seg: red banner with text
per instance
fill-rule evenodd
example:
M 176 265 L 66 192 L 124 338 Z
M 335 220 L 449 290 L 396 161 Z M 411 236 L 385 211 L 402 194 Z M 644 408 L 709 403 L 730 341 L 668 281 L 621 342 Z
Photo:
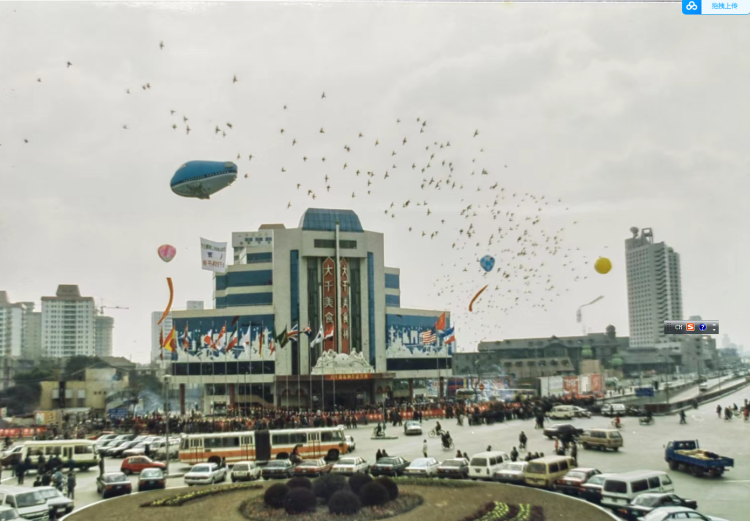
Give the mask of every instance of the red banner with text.
M 346 259 L 341 259 L 340 262 L 341 272 L 340 276 L 341 284 L 341 333 L 342 337 L 341 341 L 342 347 L 342 353 L 350 354 L 350 336 L 349 321 L 350 317 L 349 310 L 349 293 L 350 295 L 348 264 Z
M 336 351 L 336 286 L 335 263 L 329 256 L 323 263 L 323 312 L 324 334 L 327 336 L 332 329 L 333 333 L 332 337 L 324 339 L 324 351 L 332 350 Z

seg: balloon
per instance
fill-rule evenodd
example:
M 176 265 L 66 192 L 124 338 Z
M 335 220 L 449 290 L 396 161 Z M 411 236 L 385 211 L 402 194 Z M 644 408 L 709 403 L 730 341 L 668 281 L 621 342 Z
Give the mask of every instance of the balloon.
M 169 262 L 176 256 L 176 249 L 172 245 L 166 244 L 158 247 L 158 254 L 161 259 L 165 262 Z
M 611 270 L 612 266 L 611 261 L 607 258 L 601 257 L 597 259 L 594 265 L 596 271 L 601 274 L 607 274 Z
M 490 272 L 493 268 L 495 263 L 495 259 L 491 256 L 490 255 L 486 255 L 480 259 L 480 265 L 486 272 Z
M 480 289 L 477 293 L 472 299 L 469 306 L 469 311 L 472 312 L 473 310 L 473 304 L 477 299 L 485 290 L 488 286 L 489 285 L 485 285 L 482 289 Z
M 230 185 L 236 180 L 238 173 L 238 168 L 236 164 L 230 161 L 225 162 L 219 161 L 188 161 L 177 170 L 170 182 L 171 189 L 177 195 L 188 198 L 209 199 L 211 195 Z

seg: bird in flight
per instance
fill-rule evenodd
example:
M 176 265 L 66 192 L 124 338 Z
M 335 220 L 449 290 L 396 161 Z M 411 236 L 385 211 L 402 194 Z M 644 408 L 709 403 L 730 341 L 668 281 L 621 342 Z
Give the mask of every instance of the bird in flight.
M 321 127 L 320 131 L 318 131 L 322 134 L 325 133 L 324 130 L 325 129 Z
M 190 125 L 186 126 L 186 133 L 189 134 L 191 130 L 189 126 Z
M 407 139 L 406 136 L 403 140 L 402 145 L 405 145 L 407 143 Z
M 475 130 L 475 132 L 473 136 L 474 137 L 475 137 L 479 134 L 478 130 Z
M 73 65 L 69 60 L 67 63 L 67 68 L 71 67 Z
M 236 75 L 234 75 L 233 79 L 233 83 L 237 83 L 238 81 L 238 79 Z
M 163 49 L 164 48 L 164 44 L 162 40 L 160 43 L 160 49 Z
M 290 208 L 291 206 L 291 202 L 289 202 L 287 208 Z
M 326 98 L 325 92 L 323 92 L 321 98 L 322 99 Z

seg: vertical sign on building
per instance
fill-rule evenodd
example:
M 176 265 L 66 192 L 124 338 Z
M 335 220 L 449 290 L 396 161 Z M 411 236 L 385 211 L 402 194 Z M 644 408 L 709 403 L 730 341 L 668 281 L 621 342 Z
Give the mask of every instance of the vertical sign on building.
M 347 260 L 345 258 L 340 260 L 341 272 L 340 276 L 341 284 L 341 324 L 342 346 L 342 352 L 348 354 L 350 351 L 350 329 L 349 321 L 350 317 L 349 310 L 349 297 L 350 293 L 349 282 L 349 273 Z
M 325 351 L 336 350 L 336 286 L 335 263 L 329 256 L 323 263 L 323 277 L 322 281 L 323 287 L 323 322 L 324 333 L 326 337 L 333 328 L 333 337 L 325 339 L 323 345 Z

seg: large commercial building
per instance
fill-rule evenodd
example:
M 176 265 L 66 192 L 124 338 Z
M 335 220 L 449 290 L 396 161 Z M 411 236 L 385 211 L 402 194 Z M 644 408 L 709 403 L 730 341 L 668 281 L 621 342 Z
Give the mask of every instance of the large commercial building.
M 172 311 L 173 323 L 178 336 L 178 346 L 172 366 L 173 378 L 184 397 L 185 385 L 201 385 L 209 395 L 203 408 L 244 405 L 261 402 L 316 408 L 376 402 L 391 392 L 395 381 L 407 381 L 412 389 L 414 379 L 446 377 L 451 371 L 451 346 L 439 332 L 450 328 L 450 315 L 445 312 L 445 325 L 438 324 L 442 311 L 401 308 L 400 270 L 385 266 L 384 235 L 364 230 L 357 215 L 352 210 L 307 209 L 297 228 L 288 229 L 282 224 L 261 225 L 258 231 L 232 233 L 234 264 L 214 278 L 214 309 Z M 238 348 L 227 355 L 220 350 L 236 335 Z M 298 340 L 284 344 L 283 330 Z M 209 344 L 217 345 L 217 349 L 203 349 Z
M 680 262 L 680 255 L 663 243 L 654 243 L 653 232 L 649 227 L 639 231 L 636 227 L 630 229 L 633 236 L 625 241 L 627 274 L 630 336 L 630 346 L 634 348 L 643 347 L 652 347 L 671 340 L 665 337 L 663 325 L 665 320 L 682 320 L 682 300 Z
M 42 356 L 52 358 L 59 358 L 75 356 L 94 356 L 96 352 L 95 301 L 93 297 L 82 297 L 78 285 L 60 285 L 55 296 L 42 297 Z

